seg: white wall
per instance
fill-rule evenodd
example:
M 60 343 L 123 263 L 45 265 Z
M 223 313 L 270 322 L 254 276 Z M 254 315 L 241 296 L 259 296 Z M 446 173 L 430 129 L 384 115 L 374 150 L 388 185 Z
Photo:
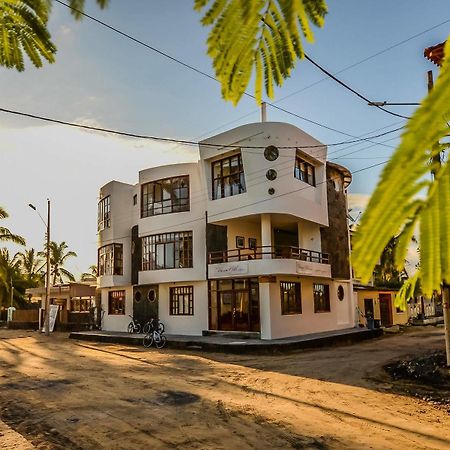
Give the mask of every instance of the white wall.
M 159 317 L 165 326 L 165 332 L 168 334 L 194 335 L 201 336 L 203 330 L 208 330 L 208 285 L 206 281 L 193 281 L 195 282 L 172 283 L 159 284 Z M 180 286 L 189 286 L 194 286 L 194 302 L 193 300 L 194 315 L 190 316 L 178 316 L 170 315 L 170 296 L 169 292 L 171 287 Z
M 268 213 L 290 214 L 324 226 L 328 225 L 325 176 L 326 146 L 296 127 L 286 123 L 265 122 L 245 125 L 205 140 L 200 145 L 201 164 L 205 181 L 204 187 L 208 192 L 207 206 L 209 221 L 214 222 L 253 214 Z M 244 168 L 247 192 L 233 196 L 211 201 L 211 161 L 221 158 L 237 150 L 229 147 L 216 148 L 205 145 L 209 143 L 240 145 Z M 294 177 L 295 148 L 314 144 L 320 147 L 302 150 L 316 166 L 316 186 L 313 187 Z M 264 159 L 264 147 L 269 145 L 293 148 L 280 148 L 280 156 L 273 163 Z M 278 176 L 273 182 L 266 179 L 266 171 L 271 168 L 277 170 Z M 268 192 L 269 187 L 275 188 L 275 194 L 271 196 Z
M 338 283 L 334 283 L 330 280 L 317 278 L 302 277 L 277 276 L 277 283 L 269 283 L 270 288 L 270 309 L 268 308 L 261 312 L 267 316 L 261 318 L 261 323 L 267 323 L 268 319 L 267 315 L 270 310 L 270 337 L 262 331 L 262 338 L 269 339 L 273 339 L 292 336 L 304 335 L 314 333 L 354 327 L 352 315 L 349 312 L 348 302 L 352 302 L 349 284 L 339 283 L 343 285 L 346 294 L 343 301 L 339 301 L 337 297 L 337 289 Z M 301 283 L 302 310 L 302 314 L 288 315 L 281 315 L 281 308 L 280 281 L 295 281 Z M 330 286 L 330 312 L 320 313 L 314 313 L 313 286 L 313 282 L 327 284 Z
M 115 286 L 114 288 L 106 289 L 101 289 L 101 298 L 102 310 L 106 312 L 103 317 L 103 329 L 109 331 L 127 331 L 128 324 L 131 322 L 131 318 L 128 316 L 133 314 L 132 287 L 130 286 Z M 125 290 L 126 299 L 125 300 L 125 315 L 108 315 L 108 293 L 111 291 L 115 291 L 117 290 Z
M 303 220 L 298 222 L 299 243 L 299 247 L 305 249 L 321 252 L 321 240 L 320 229 L 319 225 Z

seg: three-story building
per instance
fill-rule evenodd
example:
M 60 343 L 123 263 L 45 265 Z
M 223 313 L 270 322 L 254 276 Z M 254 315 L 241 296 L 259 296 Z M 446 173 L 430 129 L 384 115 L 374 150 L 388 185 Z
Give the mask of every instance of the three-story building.
M 242 126 L 200 142 L 200 160 L 196 163 L 171 165 L 143 170 L 139 174 L 139 182 L 135 186 L 113 181 L 100 189 L 99 216 L 98 283 L 105 312 L 104 329 L 125 330 L 130 320 L 129 314 L 144 324 L 151 317 L 158 317 L 165 324 L 167 333 L 197 335 L 214 330 L 260 333 L 262 340 L 354 327 L 355 311 L 351 286 L 346 189 L 352 178 L 347 169 L 326 161 L 326 146 L 296 127 L 283 123 L 261 122 Z

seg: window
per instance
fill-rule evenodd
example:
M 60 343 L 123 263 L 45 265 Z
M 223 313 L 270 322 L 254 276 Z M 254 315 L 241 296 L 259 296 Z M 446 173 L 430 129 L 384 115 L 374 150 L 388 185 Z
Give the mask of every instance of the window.
M 100 248 L 98 251 L 98 276 L 109 275 L 123 275 L 123 244 L 110 244 Z
M 108 315 L 125 315 L 125 290 L 121 290 L 119 291 L 110 291 L 108 294 Z
M 314 312 L 317 313 L 326 312 L 330 312 L 330 302 L 329 289 L 329 285 L 319 284 L 313 283 L 314 306 Z
M 294 177 L 304 182 L 314 186 L 316 185 L 315 180 L 315 167 L 303 159 L 297 154 L 296 156 L 294 172 Z
M 170 287 L 170 315 L 193 315 L 193 298 L 194 290 L 193 286 L 180 286 L 176 287 Z
M 189 175 L 167 178 L 151 182 L 143 185 L 141 193 L 141 218 L 152 216 L 187 211 L 190 209 L 189 198 Z
M 134 194 L 133 197 L 133 206 L 136 206 L 137 204 L 137 194 Z
M 94 300 L 90 298 L 75 298 L 71 299 L 71 312 L 89 312 L 90 308 L 94 306 Z
M 192 231 L 187 232 L 181 232 L 167 233 L 147 236 L 142 239 L 142 270 L 154 270 L 180 268 L 189 268 L 193 267 L 192 236 Z
M 99 201 L 98 206 L 98 231 L 100 231 L 106 228 L 109 228 L 110 226 L 111 207 L 110 196 L 106 196 Z
M 298 314 L 302 314 L 301 295 L 301 284 L 297 282 L 280 282 L 281 294 L 281 307 L 283 315 Z
M 216 161 L 212 162 L 212 178 L 213 184 L 212 199 L 218 199 L 236 195 L 247 191 L 246 190 L 243 163 L 241 153 Z

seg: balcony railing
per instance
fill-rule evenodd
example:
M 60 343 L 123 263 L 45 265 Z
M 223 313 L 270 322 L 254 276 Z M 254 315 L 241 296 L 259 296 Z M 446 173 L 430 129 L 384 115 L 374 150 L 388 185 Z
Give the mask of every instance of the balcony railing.
M 210 252 L 208 256 L 209 264 L 213 264 L 230 262 L 256 260 L 257 259 L 292 259 L 324 264 L 329 264 L 329 255 L 321 252 L 289 246 L 262 246 L 254 248 L 240 248 L 223 251 Z

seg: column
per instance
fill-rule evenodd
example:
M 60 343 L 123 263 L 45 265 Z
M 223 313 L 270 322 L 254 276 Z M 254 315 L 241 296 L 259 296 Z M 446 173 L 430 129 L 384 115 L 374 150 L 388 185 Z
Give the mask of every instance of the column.
M 272 339 L 271 322 L 271 316 L 270 293 L 270 283 L 265 282 L 263 283 L 259 283 L 260 314 L 260 325 L 261 329 L 260 333 L 261 339 L 266 340 Z
M 271 218 L 270 214 L 264 213 L 266 214 L 261 214 L 261 245 L 267 248 L 263 248 L 263 256 L 262 254 L 263 259 L 271 259 L 272 235 Z

